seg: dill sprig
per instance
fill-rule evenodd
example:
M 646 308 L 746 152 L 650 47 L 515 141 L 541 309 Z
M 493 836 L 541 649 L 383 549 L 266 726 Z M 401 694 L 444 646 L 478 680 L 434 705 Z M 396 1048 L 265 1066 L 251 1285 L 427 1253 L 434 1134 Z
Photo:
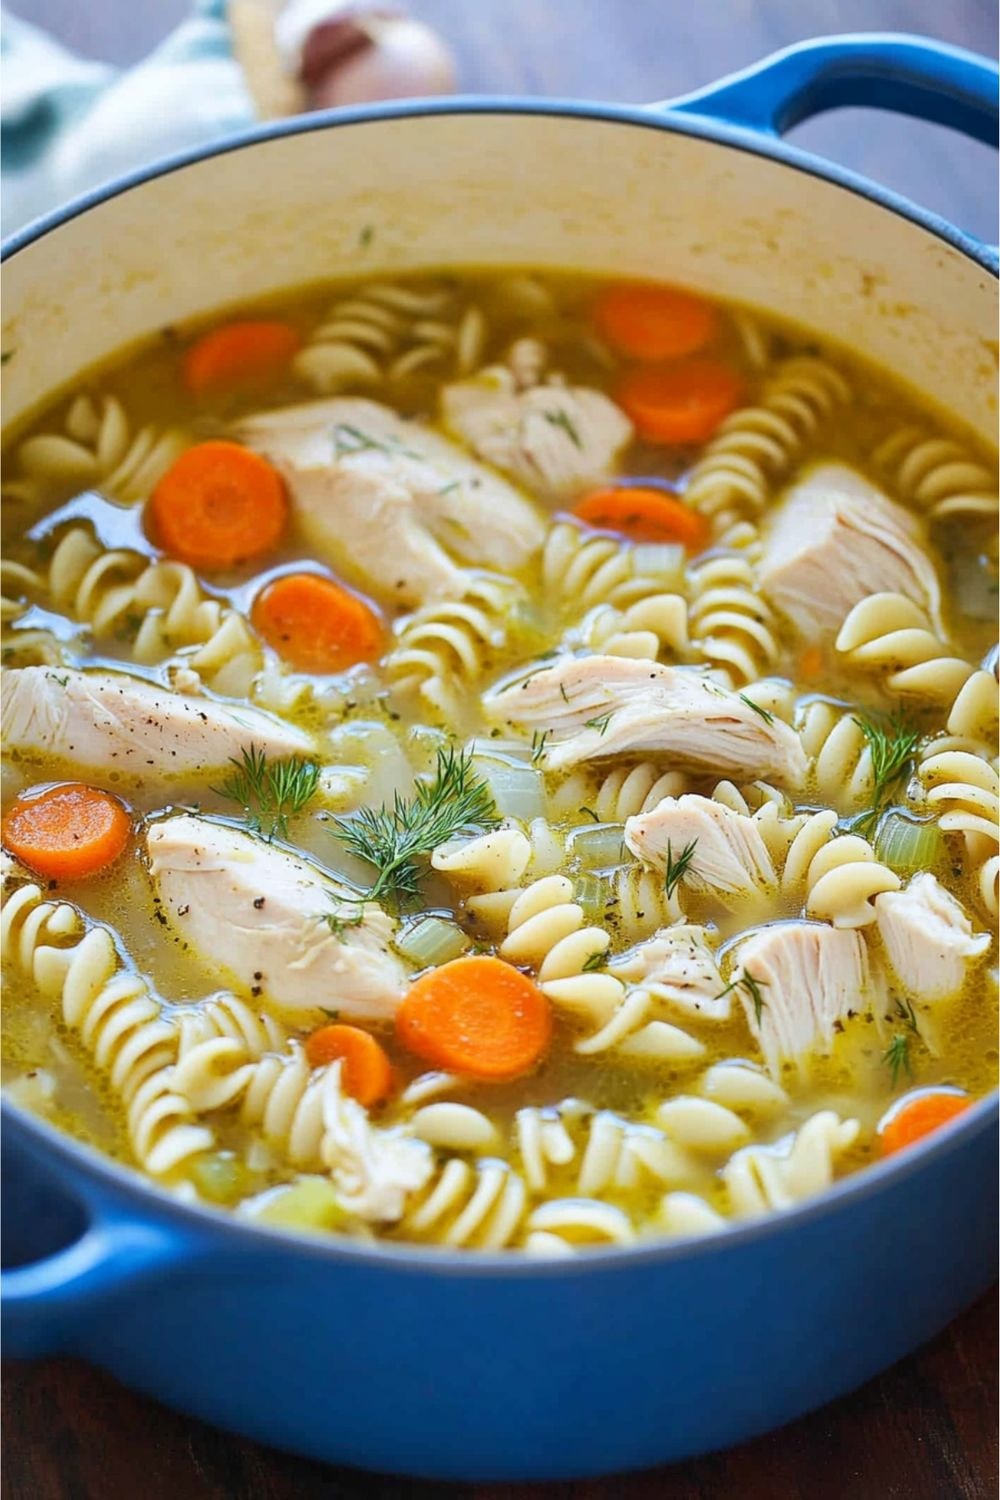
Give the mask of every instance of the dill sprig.
M 681 851 L 675 860 L 673 855 L 671 843 L 668 839 L 665 878 L 665 891 L 668 899 L 672 898 L 679 883 L 688 871 L 697 847 L 697 839 L 693 839 Z
M 905 1073 L 908 1078 L 913 1078 L 913 1070 L 910 1055 L 910 1038 L 902 1033 L 894 1033 L 882 1057 L 882 1061 L 890 1069 L 891 1085 L 895 1089 L 898 1085 L 901 1074 Z
M 762 1011 L 767 1006 L 760 989 L 767 987 L 768 981 L 757 978 L 745 970 L 742 975 L 730 981 L 715 998 L 720 999 L 734 990 L 744 990 L 753 1005 L 755 1019 L 759 1027 Z
M 306 759 L 271 760 L 262 749 L 253 745 L 242 751 L 239 759 L 229 758 L 234 770 L 220 787 L 214 789 L 219 795 L 240 805 L 248 828 L 270 841 L 275 837 L 288 838 L 288 818 L 303 810 L 315 793 L 320 773 L 318 765 Z
M 489 789 L 473 772 L 472 757 L 449 747 L 438 749 L 436 770 L 431 780 L 416 783 L 413 797 L 406 799 L 396 794 L 391 807 L 363 808 L 348 817 L 336 819 L 336 835 L 352 854 L 377 868 L 378 875 L 363 900 L 383 900 L 396 904 L 419 897 L 420 869 L 417 861 L 431 853 L 435 848 L 463 831 L 481 832 L 497 826 L 499 821 Z
M 590 954 L 581 966 L 581 972 L 592 972 L 602 968 L 606 961 L 604 950 L 599 950 Z
M 607 729 L 612 717 L 613 711 L 609 712 L 601 716 L 585 721 L 584 727 L 592 728 L 598 731 L 603 736 Z
M 551 730 L 535 731 L 532 736 L 531 747 L 531 764 L 536 766 L 544 756 L 546 751 L 547 743 L 551 736 Z
M 543 416 L 549 424 L 565 431 L 574 445 L 581 450 L 583 446 L 579 433 L 574 423 L 566 411 L 562 409 L 545 410 Z
M 896 713 L 890 716 L 884 724 L 867 717 L 855 717 L 854 721 L 860 729 L 869 747 L 873 781 L 872 806 L 855 821 L 855 828 L 867 836 L 879 818 L 885 801 L 911 763 L 920 738 L 920 730 L 911 724 L 904 715 Z
M 740 692 L 738 696 L 741 701 L 754 712 L 768 725 L 773 725 L 774 721 L 774 715 L 752 700 L 744 693 Z

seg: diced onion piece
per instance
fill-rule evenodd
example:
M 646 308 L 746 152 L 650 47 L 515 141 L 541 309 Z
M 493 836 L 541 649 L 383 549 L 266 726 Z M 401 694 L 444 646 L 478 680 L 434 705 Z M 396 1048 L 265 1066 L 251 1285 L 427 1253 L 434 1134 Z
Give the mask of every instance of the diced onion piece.
M 944 854 L 944 839 L 937 820 L 917 819 L 899 809 L 891 809 L 880 818 L 875 845 L 878 858 L 891 869 L 900 874 L 931 869 Z
M 566 841 L 566 857 L 576 859 L 584 870 L 608 869 L 622 864 L 626 858 L 624 843 L 624 825 L 619 823 L 589 825 L 573 829 L 568 835 Z
M 402 956 L 419 968 L 430 968 L 447 962 L 463 954 L 469 948 L 469 939 L 457 924 L 446 919 L 434 916 L 422 916 L 413 921 L 396 939 L 395 946 Z
M 546 808 L 544 780 L 540 772 L 531 766 L 498 759 L 475 756 L 473 763 L 476 775 L 488 786 L 498 812 L 503 816 L 526 822 L 545 816 Z
M 607 881 L 595 874 L 587 873 L 576 878 L 574 882 L 574 899 L 583 911 L 588 922 L 599 922 L 603 920 L 612 893 Z

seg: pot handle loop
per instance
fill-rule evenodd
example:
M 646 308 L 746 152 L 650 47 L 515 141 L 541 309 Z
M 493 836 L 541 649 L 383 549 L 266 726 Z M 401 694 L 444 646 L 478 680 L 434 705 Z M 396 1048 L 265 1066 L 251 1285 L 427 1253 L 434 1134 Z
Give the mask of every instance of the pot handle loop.
M 870 107 L 894 111 L 953 128 L 987 144 L 997 145 L 998 111 L 998 71 L 995 64 L 976 54 L 925 38 L 901 34 L 860 34 L 822 38 L 789 47 L 736 74 L 660 106 L 682 114 L 702 116 L 776 137 L 817 114 L 839 107 Z

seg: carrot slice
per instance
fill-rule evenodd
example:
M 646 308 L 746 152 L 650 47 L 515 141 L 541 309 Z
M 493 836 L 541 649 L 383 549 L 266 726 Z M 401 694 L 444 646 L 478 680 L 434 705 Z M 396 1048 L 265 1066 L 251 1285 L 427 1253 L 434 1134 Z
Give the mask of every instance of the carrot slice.
M 610 287 L 599 295 L 594 308 L 595 324 L 605 340 L 618 352 L 640 360 L 649 361 L 681 357 L 697 352 L 714 337 L 718 329 L 718 315 L 713 305 L 699 296 L 663 285 L 644 283 L 630 283 Z
M 254 626 L 282 658 L 301 671 L 320 673 L 339 672 L 358 663 L 375 660 L 379 656 L 383 637 L 382 623 L 373 610 L 360 598 L 330 579 L 312 573 L 286 574 L 267 585 L 255 599 L 251 614 Z
M 342 1059 L 342 1080 L 345 1091 L 366 1108 L 384 1100 L 392 1090 L 392 1068 L 385 1050 L 373 1036 L 357 1027 L 345 1024 L 329 1024 L 310 1034 L 305 1043 L 306 1058 L 312 1067 L 319 1067 Z
M 182 366 L 182 378 L 189 391 L 197 396 L 213 391 L 261 382 L 283 370 L 302 345 L 302 337 L 296 329 L 283 321 L 247 320 L 228 324 L 213 330 L 199 339 L 186 351 Z
M 272 550 L 280 539 L 286 523 L 288 507 L 283 480 L 267 460 L 252 451 L 229 441 L 216 440 L 199 444 L 182 453 L 157 484 L 150 501 L 154 538 L 167 553 L 192 567 L 208 571 L 225 569 Z
M 597 529 L 617 532 L 637 542 L 680 542 L 692 552 L 702 551 L 708 541 L 709 527 L 705 518 L 685 505 L 681 500 L 652 488 L 624 486 L 609 486 L 592 492 L 576 505 L 573 513 L 588 525 Z
M 37 792 L 27 792 L 18 797 L 4 818 L 2 828 L 3 843 L 11 852 L 38 874 L 55 879 L 73 879 L 95 875 L 110 865 L 122 854 L 129 840 L 131 824 L 128 812 L 119 799 L 105 791 L 82 783 L 61 783 Z
M 617 400 L 632 420 L 641 437 L 662 444 L 684 444 L 702 442 L 711 437 L 721 422 L 739 403 L 743 394 L 743 384 L 737 371 L 727 364 L 707 359 L 697 359 L 676 364 L 639 366 L 626 371 L 619 380 L 615 394 Z
M 946 1092 L 927 1092 L 919 1095 L 894 1113 L 882 1131 L 882 1155 L 889 1155 L 910 1146 L 955 1118 L 969 1107 L 970 1100 L 966 1097 Z
M 549 1046 L 552 1030 L 551 1008 L 547 997 L 528 977 L 500 959 L 488 956 L 472 956 L 456 959 L 420 977 L 413 983 L 397 1014 L 397 1034 L 402 1044 L 424 1060 L 467 1077 L 496 1081 L 511 1079 L 532 1070 Z

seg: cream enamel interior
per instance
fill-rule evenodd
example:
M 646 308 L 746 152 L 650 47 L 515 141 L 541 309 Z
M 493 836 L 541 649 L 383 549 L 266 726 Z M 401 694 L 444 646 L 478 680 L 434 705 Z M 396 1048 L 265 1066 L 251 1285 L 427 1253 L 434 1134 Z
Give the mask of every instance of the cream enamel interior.
M 242 147 L 151 179 L 96 205 L 20 251 L 6 263 L 3 346 L 19 352 L 5 373 L 6 422 L 15 422 L 79 372 L 159 327 L 298 284 L 342 276 L 430 266 L 526 264 L 669 280 L 781 313 L 885 366 L 957 420 L 992 440 L 995 434 L 995 281 L 981 266 L 934 234 L 840 185 L 715 141 L 604 119 L 495 112 L 418 115 L 313 129 Z

